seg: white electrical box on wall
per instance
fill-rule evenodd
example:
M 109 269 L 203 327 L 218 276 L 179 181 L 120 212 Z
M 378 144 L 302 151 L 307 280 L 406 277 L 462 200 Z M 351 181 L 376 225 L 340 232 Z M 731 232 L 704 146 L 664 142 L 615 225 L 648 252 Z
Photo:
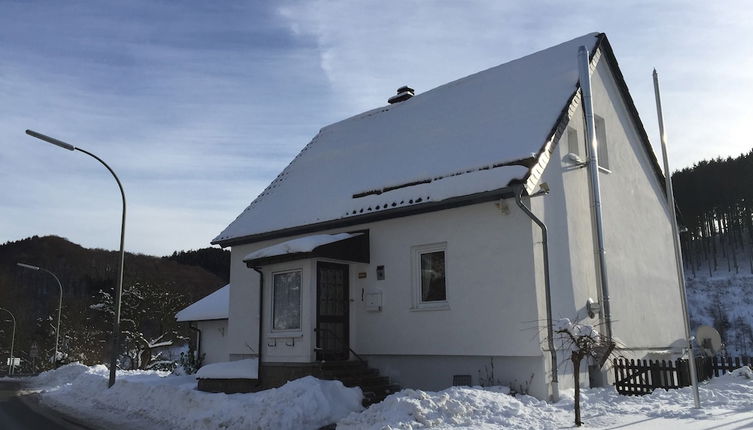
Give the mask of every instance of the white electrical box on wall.
M 378 312 L 382 310 L 382 291 L 372 291 L 366 293 L 365 302 L 367 311 Z

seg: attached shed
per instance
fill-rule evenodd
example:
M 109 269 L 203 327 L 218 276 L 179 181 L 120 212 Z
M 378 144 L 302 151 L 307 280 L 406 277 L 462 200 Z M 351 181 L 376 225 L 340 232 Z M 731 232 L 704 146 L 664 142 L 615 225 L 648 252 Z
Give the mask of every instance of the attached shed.
M 184 322 L 189 324 L 198 331 L 197 350 L 199 354 L 204 356 L 203 365 L 227 361 L 227 338 L 229 311 L 230 284 L 228 284 L 175 314 L 178 322 Z

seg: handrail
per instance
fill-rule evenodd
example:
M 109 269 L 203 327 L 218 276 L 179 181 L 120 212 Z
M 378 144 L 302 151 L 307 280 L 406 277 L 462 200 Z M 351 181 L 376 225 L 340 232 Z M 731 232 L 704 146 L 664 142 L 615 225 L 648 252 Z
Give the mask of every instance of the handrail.
M 342 344 L 347 347 L 347 348 L 362 364 L 366 365 L 368 363 L 339 337 L 336 333 L 329 329 L 323 328 L 314 328 L 315 332 L 325 331 L 332 335 L 332 336 Z M 323 350 L 318 344 L 316 349 Z

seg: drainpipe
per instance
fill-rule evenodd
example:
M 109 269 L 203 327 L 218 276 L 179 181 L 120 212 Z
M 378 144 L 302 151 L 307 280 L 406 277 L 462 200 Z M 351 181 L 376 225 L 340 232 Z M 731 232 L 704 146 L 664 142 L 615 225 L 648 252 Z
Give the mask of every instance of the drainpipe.
M 551 381 L 552 395 L 552 401 L 556 403 L 559 399 L 558 384 L 557 357 L 554 342 L 554 335 L 552 317 L 552 310 L 548 246 L 547 226 L 531 212 L 529 208 L 524 205 L 521 199 L 524 187 L 520 185 L 515 192 L 515 199 L 517 204 L 521 209 L 532 221 L 538 225 L 541 230 L 544 274 L 545 297 L 547 320 L 547 342 L 550 353 L 551 359 L 552 377 Z
M 261 269 L 256 267 L 251 268 L 258 273 L 260 278 L 259 285 L 259 316 L 258 339 L 258 352 L 257 375 L 257 387 L 261 387 L 262 383 L 262 374 L 261 370 L 262 356 L 262 348 L 263 326 L 263 313 L 264 305 L 263 301 L 264 279 L 263 273 Z
M 587 142 L 586 146 L 591 195 L 593 203 L 593 212 L 596 230 L 596 236 L 598 251 L 598 260 L 603 309 L 602 318 L 605 328 L 605 333 L 608 339 L 612 340 L 611 314 L 607 272 L 606 255 L 602 217 L 600 183 L 598 161 L 598 143 L 595 136 L 595 125 L 591 89 L 589 52 L 585 46 L 580 46 L 578 54 L 580 81 L 585 117 Z
M 196 350 L 196 358 L 195 356 L 197 363 L 201 358 L 201 342 L 202 332 L 198 327 L 193 325 L 192 322 L 188 322 L 188 326 L 189 328 L 197 333 Z

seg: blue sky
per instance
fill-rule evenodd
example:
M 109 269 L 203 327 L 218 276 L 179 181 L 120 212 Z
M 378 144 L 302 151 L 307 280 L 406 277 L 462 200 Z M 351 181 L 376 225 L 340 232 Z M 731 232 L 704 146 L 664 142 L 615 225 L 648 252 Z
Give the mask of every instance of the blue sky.
M 322 126 L 383 104 L 405 82 L 419 92 L 592 31 L 606 31 L 651 138 L 657 138 L 651 71 L 654 66 L 660 71 L 672 166 L 678 168 L 708 157 L 736 155 L 751 150 L 746 124 L 753 115 L 753 48 L 748 44 L 753 5 L 747 2 L 631 1 L 627 2 L 579 1 L 314 1 L 302 2 L 34 1 L 0 1 L 0 243 L 33 235 L 56 234 L 88 247 L 118 248 L 120 201 L 115 183 L 102 166 L 80 153 L 70 153 L 24 135 L 27 127 L 64 140 L 102 156 L 121 177 L 128 201 L 126 250 L 156 255 L 206 246 L 271 181 Z

